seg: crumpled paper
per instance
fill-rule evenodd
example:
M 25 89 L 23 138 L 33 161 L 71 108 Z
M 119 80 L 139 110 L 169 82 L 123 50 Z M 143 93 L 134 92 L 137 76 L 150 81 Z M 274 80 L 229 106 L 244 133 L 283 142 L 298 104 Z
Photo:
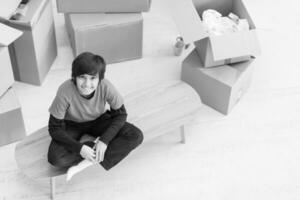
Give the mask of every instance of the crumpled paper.
M 244 31 L 249 30 L 249 24 L 247 20 L 248 19 L 241 19 L 236 15 L 232 13 L 229 14 L 228 17 L 222 17 L 222 16 L 218 11 L 211 9 L 207 9 L 209 10 L 205 10 L 202 14 L 202 19 L 205 30 L 208 34 L 215 35 L 221 35 L 228 34 L 240 31 Z

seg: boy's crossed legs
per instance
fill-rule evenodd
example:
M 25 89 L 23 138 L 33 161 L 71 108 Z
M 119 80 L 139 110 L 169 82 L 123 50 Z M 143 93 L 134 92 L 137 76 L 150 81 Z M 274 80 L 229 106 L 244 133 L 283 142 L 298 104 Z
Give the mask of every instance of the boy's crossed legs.
M 143 135 L 141 131 L 136 127 L 130 123 L 126 122 L 120 130 L 116 136 L 108 145 L 105 153 L 104 160 L 100 163 L 104 169 L 109 170 L 117 164 L 124 158 L 143 141 Z M 81 157 L 79 153 L 72 152 L 68 150 L 61 144 L 53 140 L 52 140 L 49 147 L 48 156 L 48 160 L 52 165 L 65 168 L 69 168 L 67 179 L 70 179 L 73 175 L 82 170 L 94 164 L 93 162 L 86 160 Z M 110 120 L 107 119 L 98 121 L 100 122 L 93 126 L 93 130 L 97 130 L 98 133 L 103 133 L 106 129 L 109 124 Z M 82 130 L 78 130 L 78 133 L 74 133 L 74 129 L 73 129 L 71 135 L 75 136 L 78 141 L 78 136 L 80 137 Z M 93 148 L 95 142 L 90 141 L 83 143 Z M 94 132 L 93 136 L 97 137 Z

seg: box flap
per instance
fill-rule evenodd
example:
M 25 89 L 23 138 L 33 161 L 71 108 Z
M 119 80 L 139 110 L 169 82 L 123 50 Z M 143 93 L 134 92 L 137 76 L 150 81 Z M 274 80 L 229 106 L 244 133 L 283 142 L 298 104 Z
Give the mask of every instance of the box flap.
M 8 46 L 10 44 L 22 35 L 22 32 L 18 30 L 5 25 L 0 23 L 0 46 Z
M 202 27 L 202 24 L 201 19 L 198 14 L 196 10 L 192 1 L 193 0 L 167 0 L 168 5 L 165 6 L 170 12 L 174 20 L 181 35 L 184 39 L 185 43 L 191 43 L 193 42 L 201 39 L 207 37 L 207 34 Z
M 11 111 L 17 109 L 21 107 L 18 99 L 15 93 L 12 88 L 10 88 L 1 96 L 0 101 L 0 114 Z
M 213 56 L 215 61 L 227 59 L 244 56 L 250 55 L 251 56 L 256 56 L 260 54 L 260 50 L 258 40 L 256 34 L 254 30 L 249 30 L 251 31 L 243 31 L 231 34 L 229 34 L 218 36 L 209 36 L 210 40 L 212 49 Z
M 250 61 L 220 66 L 216 67 L 208 68 L 204 68 L 201 60 L 197 53 L 196 49 L 195 49 L 191 51 L 191 53 L 184 59 L 183 63 L 200 71 L 204 74 L 224 84 L 231 86 L 235 84 L 236 82 L 244 72 L 245 71 L 247 70 L 248 66 L 252 63 L 254 59 L 251 59 Z
M 0 3 L 0 17 L 5 19 L 9 19 L 13 13 L 17 10 L 18 7 L 21 2 L 21 0 L 9 0 L 5 1 L 1 0 Z

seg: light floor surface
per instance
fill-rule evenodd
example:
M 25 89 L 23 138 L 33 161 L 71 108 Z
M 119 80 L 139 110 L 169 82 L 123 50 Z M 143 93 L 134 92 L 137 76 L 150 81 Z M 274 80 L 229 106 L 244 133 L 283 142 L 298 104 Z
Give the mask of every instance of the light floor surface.
M 117 166 L 108 172 L 97 166 L 90 168 L 76 176 L 67 184 L 64 176 L 57 178 L 57 200 L 97 199 L 105 200 L 164 199 L 247 200 L 298 200 L 300 196 L 300 91 L 300 36 L 300 16 L 299 11 L 300 3 L 296 0 L 247 0 L 246 5 L 257 27 L 257 32 L 261 45 L 262 55 L 255 60 L 255 70 L 251 87 L 227 117 L 204 105 L 199 115 L 186 129 L 187 141 L 186 145 L 179 144 L 179 131 L 168 134 L 143 145 L 132 153 Z M 191 49 L 187 51 L 180 57 L 173 56 L 173 45 L 178 32 L 175 24 L 166 10 L 159 0 L 153 0 L 151 11 L 144 14 L 144 47 L 142 59 L 110 65 L 107 70 L 107 76 L 124 95 L 135 89 L 165 80 L 180 79 L 181 61 Z M 31 133 L 47 124 L 49 114 L 47 110 L 60 84 L 70 76 L 70 65 L 73 58 L 64 25 L 63 15 L 56 13 L 55 1 L 53 4 L 58 46 L 58 56 L 42 86 L 38 87 L 18 82 L 13 85 L 21 103 L 27 134 Z M 15 143 L 0 148 L 0 200 L 38 199 L 36 200 L 49 199 L 49 180 L 31 180 L 18 170 L 14 157 Z

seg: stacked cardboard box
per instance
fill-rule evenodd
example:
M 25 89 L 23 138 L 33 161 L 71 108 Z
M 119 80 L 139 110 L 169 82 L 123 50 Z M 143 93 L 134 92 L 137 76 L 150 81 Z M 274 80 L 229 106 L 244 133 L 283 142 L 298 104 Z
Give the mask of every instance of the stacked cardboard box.
M 1 64 L 0 71 L 0 146 L 10 143 L 23 138 L 25 135 L 25 129 L 20 105 L 16 96 L 12 88 L 14 81 L 12 67 L 8 49 L 8 45 L 9 45 L 22 35 L 21 31 L 15 29 L 0 23 L 0 60 Z
M 5 18 L 0 18 L 0 21 L 5 24 L 22 31 L 24 34 L 9 46 L 9 50 L 12 61 L 14 76 L 15 80 L 37 85 L 41 85 L 51 66 L 57 55 L 57 49 L 52 8 L 51 0 L 30 0 L 27 4 L 27 11 L 24 16 L 17 20 L 12 20 Z
M 185 59 L 182 64 L 182 80 L 190 84 L 197 91 L 200 96 L 203 103 L 207 105 L 224 114 L 228 114 L 232 109 L 236 103 L 238 103 L 242 96 L 246 92 L 250 85 L 253 69 L 253 65 L 251 65 L 253 59 L 250 59 L 250 61 L 235 63 L 213 68 L 206 68 L 204 67 L 200 58 L 197 53 L 195 48 Z
M 194 87 L 197 91 L 204 103 L 224 114 L 228 114 L 233 107 L 239 100 L 250 85 L 251 75 L 253 70 L 251 64 L 255 56 L 260 55 L 260 50 L 258 40 L 255 31 L 255 26 L 245 6 L 241 0 L 174 0 L 172 5 L 171 12 L 181 34 L 186 42 L 194 42 L 195 48 L 185 59 L 182 64 L 182 79 Z M 205 10 L 212 9 L 218 11 L 224 16 L 232 12 L 242 18 L 247 20 L 250 26 L 250 30 L 215 36 L 207 33 L 200 17 Z
M 64 0 L 57 0 L 57 8 L 59 12 L 64 12 L 66 28 L 67 30 L 74 56 L 86 51 L 89 51 L 102 56 L 108 64 L 120 62 L 127 60 L 137 59 L 142 57 L 143 33 L 143 20 L 141 12 L 150 10 L 151 0 L 88 0 L 83 3 L 79 0 L 66 1 Z
M 1 96 L 7 91 L 9 87 L 11 87 L 14 82 L 14 80 L 11 62 L 8 49 L 8 45 L 9 45 L 22 35 L 22 32 L 12 28 L 0 23 L 0 60 L 1 64 L 0 71 L 0 96 Z
M 8 144 L 21 139 L 26 136 L 24 123 L 20 105 L 16 95 L 13 90 L 14 89 L 10 88 L 0 97 L 0 146 Z
M 75 56 L 85 51 L 89 51 L 102 56 L 105 60 L 107 64 L 119 62 L 134 59 L 142 58 L 143 25 L 143 20 L 142 15 L 137 13 L 125 14 L 106 14 L 102 13 L 100 14 L 65 14 L 65 21 L 74 55 Z

